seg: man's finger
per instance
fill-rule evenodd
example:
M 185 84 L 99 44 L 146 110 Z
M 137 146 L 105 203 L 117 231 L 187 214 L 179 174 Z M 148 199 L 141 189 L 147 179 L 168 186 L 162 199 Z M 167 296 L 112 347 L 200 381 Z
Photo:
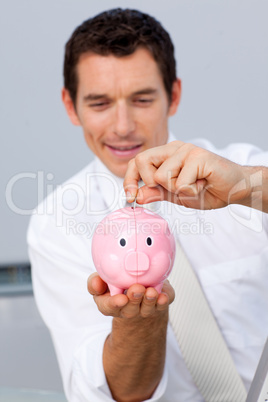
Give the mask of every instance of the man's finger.
M 155 175 L 157 171 L 160 167 L 182 144 L 176 141 L 176 145 L 173 143 L 168 144 L 149 149 L 139 154 L 135 158 L 135 163 L 142 179 L 144 183 L 150 187 L 154 187 L 158 184 L 155 179 Z
M 173 287 L 171 285 L 169 281 L 170 280 L 165 280 L 163 284 L 162 291 L 160 291 L 168 296 L 168 301 L 170 305 L 174 300 L 175 298 L 175 291 Z
M 141 205 L 153 202 L 159 201 L 163 201 L 163 200 L 178 204 L 178 198 L 176 194 L 171 193 L 161 186 L 154 187 L 154 188 L 146 186 L 142 186 L 141 188 L 140 186 L 137 196 L 137 203 Z
M 141 305 L 145 292 L 145 287 L 139 284 L 133 284 L 128 290 L 126 296 L 128 297 L 129 301 L 127 305 L 121 310 L 121 316 L 125 318 L 132 318 L 137 317 L 140 313 L 140 309 Z
M 133 159 L 129 161 L 127 170 L 125 176 L 123 185 L 126 196 L 128 202 L 133 202 L 135 198 L 137 195 L 138 187 L 138 183 L 140 179 L 141 178 L 135 162 L 135 159 Z
M 145 184 L 151 187 L 153 187 L 157 185 L 154 178 L 155 172 L 157 171 L 157 167 L 150 158 L 150 155 L 149 150 L 137 155 L 135 159 L 135 163 L 138 170 L 141 178 Z
M 111 296 L 109 292 L 99 296 L 95 295 L 94 300 L 100 312 L 104 315 L 109 316 L 118 317 L 121 315 L 121 311 L 128 303 L 128 298 L 126 295 L 122 294 Z
M 141 316 L 145 318 L 145 317 L 149 317 L 151 315 L 155 313 L 156 309 L 156 304 L 158 296 L 158 293 L 155 288 L 150 287 L 146 289 L 146 292 L 141 305 L 140 312 Z
M 151 186 L 157 186 L 157 183 L 154 178 L 155 173 L 161 164 L 173 154 L 177 149 L 182 147 L 185 144 L 182 142 L 177 140 L 165 145 L 152 148 L 140 153 L 133 159 L 128 163 L 128 168 L 125 177 L 124 183 L 124 187 L 127 198 L 129 202 L 133 202 L 137 193 L 139 180 L 142 179 L 146 185 Z
M 107 290 L 107 285 L 100 277 L 96 271 L 95 273 L 91 274 L 88 279 L 87 282 L 87 286 L 88 290 L 91 295 L 97 295 L 104 294 Z
M 183 162 L 184 153 L 181 154 L 183 155 L 178 155 L 178 153 L 175 153 L 165 160 L 157 170 L 155 173 L 155 180 L 157 184 L 163 187 L 170 192 L 175 193 L 176 193 L 176 183 L 177 179 L 180 174 L 182 168 Z

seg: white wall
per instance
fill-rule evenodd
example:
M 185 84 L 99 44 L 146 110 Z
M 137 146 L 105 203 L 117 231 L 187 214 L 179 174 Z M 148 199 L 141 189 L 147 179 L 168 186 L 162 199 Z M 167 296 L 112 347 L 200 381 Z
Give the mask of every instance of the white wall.
M 63 47 L 74 28 L 84 20 L 103 10 L 119 6 L 137 8 L 150 13 L 160 20 L 170 33 L 175 44 L 178 64 L 178 73 L 183 83 L 183 95 L 178 115 L 171 121 L 171 128 L 179 138 L 187 141 L 194 137 L 205 136 L 221 148 L 231 142 L 251 142 L 263 148 L 268 149 L 268 26 L 267 22 L 268 4 L 267 0 L 194 0 L 167 0 L 163 1 L 147 0 L 103 0 L 99 1 L 85 0 L 48 0 L 44 2 L 33 0 L 9 0 L 0 4 L 0 55 L 1 59 L 0 92 L 0 117 L 1 135 L 0 158 L 1 171 L 0 180 L 1 193 L 0 226 L 1 248 L 0 263 L 28 261 L 25 236 L 29 215 L 21 215 L 20 210 L 32 210 L 38 201 L 37 182 L 45 195 L 49 187 L 54 187 L 84 166 L 92 157 L 84 142 L 80 129 L 71 126 L 65 114 L 60 98 L 60 91 L 62 84 Z M 15 185 L 11 186 L 12 194 L 8 194 L 8 204 L 4 197 L 4 190 L 13 177 Z M 29 178 L 21 178 L 28 174 Z M 39 180 L 36 175 L 39 170 Z

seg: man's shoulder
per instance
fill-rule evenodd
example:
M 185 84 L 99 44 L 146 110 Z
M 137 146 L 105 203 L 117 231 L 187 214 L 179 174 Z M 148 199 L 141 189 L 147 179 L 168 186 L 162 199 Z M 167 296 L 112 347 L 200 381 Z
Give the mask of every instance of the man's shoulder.
M 262 162 L 263 157 L 267 158 L 266 153 L 257 146 L 253 144 L 240 142 L 241 143 L 231 143 L 223 147 L 219 147 L 208 140 L 204 138 L 194 138 L 193 140 L 187 141 L 199 147 L 203 148 L 207 150 L 230 160 L 237 163 L 242 164 L 240 165 L 250 164 L 254 165 Z

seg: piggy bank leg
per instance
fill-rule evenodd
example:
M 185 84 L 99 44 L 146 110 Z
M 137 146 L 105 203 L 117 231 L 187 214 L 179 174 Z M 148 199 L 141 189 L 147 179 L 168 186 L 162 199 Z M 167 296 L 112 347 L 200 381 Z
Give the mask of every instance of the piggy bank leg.
M 110 291 L 110 295 L 113 296 L 117 294 L 121 294 L 125 291 L 124 290 L 113 285 L 109 284 L 108 285 Z
M 161 283 L 159 284 L 154 286 L 154 287 L 160 295 L 160 293 L 161 293 L 163 285 L 163 283 Z

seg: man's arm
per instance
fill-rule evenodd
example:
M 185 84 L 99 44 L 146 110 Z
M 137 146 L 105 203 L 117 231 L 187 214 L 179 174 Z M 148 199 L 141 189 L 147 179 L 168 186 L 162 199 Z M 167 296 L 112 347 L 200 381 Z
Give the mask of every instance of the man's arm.
M 166 334 L 168 319 L 168 306 L 174 299 L 174 291 L 167 280 L 164 284 L 162 292 L 159 296 L 154 288 L 145 288 L 137 283 L 129 288 L 126 295 L 123 294 L 112 296 L 107 291 L 107 286 L 96 273 L 89 277 L 88 284 L 88 290 L 92 294 L 99 309 L 104 315 L 114 316 L 111 334 L 106 338 L 103 354 L 103 363 L 107 381 L 114 399 L 120 402 L 136 402 L 150 398 L 160 381 L 162 376 L 165 362 L 166 346 Z
M 204 149 L 196 146 L 178 141 L 174 141 L 168 144 L 147 150 L 139 154 L 129 162 L 128 168 L 124 182 L 124 186 L 129 202 L 133 201 L 134 197 L 137 196 L 137 203 L 142 204 L 159 200 L 166 200 L 186 207 L 198 209 L 214 209 L 224 207 L 230 204 L 238 204 L 248 206 L 268 213 L 268 167 L 242 166 Z M 141 178 L 146 185 L 138 190 L 138 182 Z

